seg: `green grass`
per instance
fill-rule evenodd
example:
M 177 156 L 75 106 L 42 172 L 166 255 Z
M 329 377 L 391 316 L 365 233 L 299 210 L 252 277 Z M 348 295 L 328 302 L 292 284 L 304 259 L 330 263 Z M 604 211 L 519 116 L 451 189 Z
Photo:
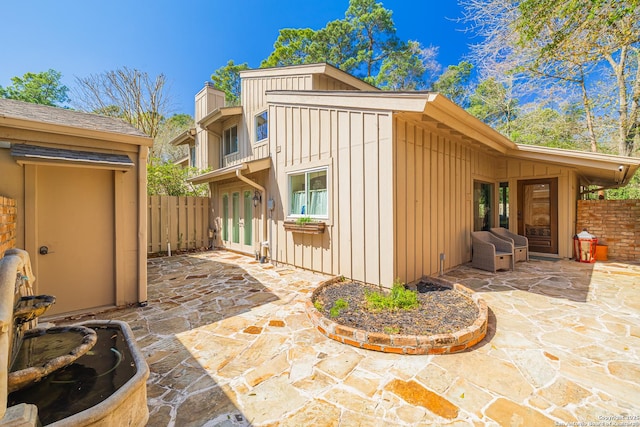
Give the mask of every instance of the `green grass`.
M 403 283 L 396 281 L 393 285 L 391 292 L 387 293 L 377 292 L 369 292 L 365 294 L 368 308 L 372 311 L 393 310 L 401 309 L 405 310 L 417 308 L 419 305 L 417 294 L 417 292 L 406 289 Z
M 348 308 L 348 302 L 342 298 L 339 298 L 334 304 L 330 310 L 330 317 L 334 318 L 339 316 L 341 311 L 347 308 Z

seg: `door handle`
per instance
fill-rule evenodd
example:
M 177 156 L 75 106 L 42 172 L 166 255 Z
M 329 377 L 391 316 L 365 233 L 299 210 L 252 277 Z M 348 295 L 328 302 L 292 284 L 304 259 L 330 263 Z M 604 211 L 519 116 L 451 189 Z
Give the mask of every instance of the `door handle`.
M 39 249 L 39 254 L 43 255 L 47 255 L 49 252 L 49 250 L 47 246 L 41 246 Z

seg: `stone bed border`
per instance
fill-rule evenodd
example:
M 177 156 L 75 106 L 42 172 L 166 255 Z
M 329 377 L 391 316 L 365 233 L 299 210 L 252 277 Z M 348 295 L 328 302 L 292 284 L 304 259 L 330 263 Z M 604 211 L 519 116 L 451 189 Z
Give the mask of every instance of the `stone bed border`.
M 486 336 L 488 320 L 488 309 L 484 300 L 473 291 L 459 283 L 452 283 L 443 279 L 432 277 L 426 277 L 422 279 L 457 291 L 473 301 L 479 309 L 479 315 L 475 322 L 470 326 L 454 333 L 430 335 L 409 335 L 369 332 L 339 324 L 326 317 L 314 307 L 313 302 L 320 291 L 325 287 L 340 281 L 340 276 L 323 282 L 313 291 L 310 299 L 305 302 L 305 311 L 316 329 L 329 338 L 358 348 L 389 353 L 413 355 L 428 355 L 456 353 L 468 349 L 482 340 Z M 419 280 L 412 285 L 415 287 Z

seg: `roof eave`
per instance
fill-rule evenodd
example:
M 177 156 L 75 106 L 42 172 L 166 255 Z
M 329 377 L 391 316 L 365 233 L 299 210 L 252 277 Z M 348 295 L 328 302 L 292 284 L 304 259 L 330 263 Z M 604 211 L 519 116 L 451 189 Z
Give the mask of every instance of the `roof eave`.
M 121 143 L 151 147 L 153 144 L 153 138 L 147 136 L 135 135 L 92 129 L 83 128 L 25 119 L 8 116 L 0 115 L 0 126 L 38 132 L 72 136 L 83 138 L 88 138 Z
M 235 116 L 242 116 L 243 113 L 242 106 L 236 106 L 232 107 L 224 107 L 218 108 L 214 110 L 205 116 L 197 122 L 198 125 L 205 129 L 220 120 L 228 118 Z
M 194 128 L 190 128 L 180 134 L 174 138 L 168 143 L 173 146 L 177 146 L 185 144 L 189 144 L 195 141 L 195 137 L 196 129 Z

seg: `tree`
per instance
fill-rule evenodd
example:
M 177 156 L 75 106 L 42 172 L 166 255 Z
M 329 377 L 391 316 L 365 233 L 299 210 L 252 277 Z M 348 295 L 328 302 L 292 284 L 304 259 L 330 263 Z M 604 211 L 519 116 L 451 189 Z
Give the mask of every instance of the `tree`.
M 147 165 L 147 191 L 149 195 L 191 196 L 196 196 L 203 197 L 208 196 L 208 184 L 194 185 L 187 180 L 204 172 L 192 167 L 185 168 L 173 163 L 163 163 L 155 159 Z
M 195 125 L 193 117 L 187 114 L 176 114 L 161 122 L 160 128 L 150 152 L 150 158 L 158 159 L 162 162 L 168 162 L 173 163 L 187 156 L 188 152 L 186 145 L 174 146 L 170 144 L 171 140 L 183 132 L 194 127 Z
M 564 106 L 560 109 L 555 109 L 541 106 L 536 104 L 520 107 L 521 112 L 510 124 L 510 131 L 508 135 L 514 142 L 522 144 L 535 145 L 569 149 L 589 150 L 589 145 L 584 142 L 582 123 L 580 119 L 582 112 L 579 105 L 575 104 Z
M 12 85 L 5 87 L 0 86 L 0 97 L 10 99 L 51 106 L 60 106 L 65 103 L 69 102 L 68 93 L 69 89 L 61 83 L 62 74 L 56 70 L 50 69 L 48 71 L 37 73 L 27 72 L 21 77 L 11 77 Z
M 429 82 L 432 76 L 438 72 L 440 68 L 439 64 L 435 60 L 438 49 L 434 47 L 424 48 L 417 41 L 409 41 L 405 48 L 391 53 L 382 63 L 380 70 L 375 79 L 375 85 L 384 90 L 423 90 L 429 87 Z M 424 77 L 427 73 L 430 77 Z
M 153 79 L 148 73 L 124 67 L 123 68 L 98 74 L 94 74 L 84 78 L 76 77 L 77 89 L 75 95 L 75 102 L 80 109 L 87 111 L 105 114 L 123 119 L 154 139 L 159 131 L 161 123 L 168 114 L 170 106 L 170 96 L 165 89 L 166 78 L 162 73 Z
M 518 114 L 518 100 L 513 97 L 511 86 L 503 84 L 493 78 L 489 78 L 479 83 L 474 93 L 470 96 L 468 112 L 493 127 L 503 131 L 504 133 L 509 134 L 511 130 L 511 124 L 516 118 Z
M 462 61 L 457 65 L 450 65 L 444 73 L 442 73 L 432 87 L 433 90 L 444 95 L 460 106 L 464 108 L 468 107 L 468 98 L 470 90 L 469 86 L 473 67 L 471 63 L 466 61 Z
M 426 48 L 416 41 L 401 41 L 396 34 L 396 28 L 392 18 L 392 12 L 373 0 L 351 0 L 344 18 L 328 22 L 324 28 L 318 30 L 282 28 L 275 43 L 273 52 L 261 63 L 261 67 L 268 67 L 326 62 L 364 79 L 368 83 L 380 85 L 381 89 L 396 90 L 414 90 L 428 87 L 432 76 L 441 68 L 436 60 L 437 48 L 431 47 Z
M 216 88 L 225 92 L 226 105 L 230 106 L 239 105 L 241 90 L 240 72 L 249 69 L 248 63 L 235 64 L 233 60 L 229 60 L 226 66 L 224 66 L 216 70 L 211 76 L 211 78 Z
M 512 74 L 518 92 L 545 96 L 560 83 L 581 102 L 584 120 L 592 151 L 599 151 L 598 133 L 602 134 L 603 119 L 617 115 L 617 143 L 619 155 L 631 155 L 640 143 L 639 121 L 640 83 L 640 0 L 595 0 L 589 1 L 567 0 L 561 2 L 550 0 L 462 0 L 466 22 L 471 23 L 471 29 L 483 38 L 483 43 L 473 46 L 473 59 L 485 69 L 499 64 L 499 73 Z M 616 98 L 611 104 L 595 102 L 610 93 L 610 88 L 603 93 L 599 93 L 597 82 L 609 78 L 616 89 Z

